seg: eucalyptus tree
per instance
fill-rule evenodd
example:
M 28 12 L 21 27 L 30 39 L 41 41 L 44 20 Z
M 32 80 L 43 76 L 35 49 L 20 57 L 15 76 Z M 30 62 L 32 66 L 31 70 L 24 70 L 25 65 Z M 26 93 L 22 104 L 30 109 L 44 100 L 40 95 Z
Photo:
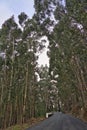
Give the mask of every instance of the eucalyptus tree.
M 57 96 L 58 98 L 58 90 L 55 85 L 56 83 L 56 81 L 55 80 L 51 80 L 50 77 L 49 73 L 49 69 L 47 65 L 43 66 L 43 64 L 40 68 L 39 66 L 38 72 L 39 76 L 37 84 L 38 82 L 38 85 L 36 91 L 37 92 L 36 96 L 37 100 L 36 104 L 37 116 L 44 116 L 46 113 L 47 112 L 53 111 L 58 109 L 57 102 L 58 104 Z
M 15 49 L 16 45 L 16 41 L 15 40 L 19 38 L 21 34 L 21 30 L 19 29 L 17 24 L 16 23 L 14 19 L 14 16 L 11 17 L 11 18 L 4 22 L 0 31 L 0 37 L 1 47 L 0 45 L 1 53 L 5 54 L 4 55 L 4 58 L 2 55 L 1 60 L 2 58 L 3 62 L 1 69 L 1 76 L 0 74 L 2 82 L 1 85 L 2 83 L 2 94 L 1 94 L 3 98 L 2 97 L 2 102 L 1 107 L 3 107 L 1 112 L 2 112 L 4 122 L 3 120 L 4 123 L 5 127 L 8 123 L 9 126 L 11 122 L 12 114 L 13 101 L 15 98 L 15 92 L 13 95 L 13 91 L 15 91 L 15 86 L 14 88 L 15 80 L 15 76 L 14 69 L 15 69 L 14 67 L 16 63 L 14 62 L 16 61 L 15 57 L 17 53 L 17 51 Z M 9 124 L 8 121 L 8 117 L 9 119 Z
M 87 94 L 86 85 L 87 87 L 86 78 L 87 72 L 86 70 L 87 66 L 87 62 L 86 57 L 87 53 L 86 48 L 87 50 L 86 41 L 86 31 L 87 33 L 86 26 L 86 22 L 87 16 L 86 18 L 87 12 L 86 7 L 87 3 L 85 0 L 83 1 L 79 1 L 71 0 L 73 1 L 66 0 L 64 4 L 63 1 L 59 0 L 50 1 L 48 0 L 39 0 L 37 1 L 39 2 L 35 1 L 36 17 L 39 22 L 40 26 L 43 30 L 43 36 L 44 34 L 48 37 L 49 43 L 49 50 L 48 55 L 50 59 L 50 67 L 49 69 L 51 77 L 54 81 L 56 75 L 58 75 L 56 79 L 59 92 L 59 97 L 60 101 L 66 110 L 70 111 L 72 108 L 73 103 L 74 105 L 78 103 L 82 107 L 86 107 L 87 98 Z
M 0 90 L 0 127 L 5 129 L 5 127 L 9 126 L 16 123 L 23 122 L 34 116 L 43 115 L 46 111 L 53 110 L 53 105 L 55 110 L 60 109 L 60 107 L 66 111 L 70 111 L 72 108 L 72 106 L 78 103 L 82 107 L 86 108 L 87 102 L 87 57 L 86 59 L 87 52 L 87 37 L 86 39 L 87 31 L 86 25 L 87 23 L 87 4 L 86 0 L 70 0 L 72 1 L 66 0 L 64 4 L 62 0 L 34 0 L 35 4 L 35 13 L 31 19 L 23 12 L 18 16 L 19 22 L 19 26 L 15 21 L 14 16 L 5 21 L 0 30 L 0 85 L 1 83 Z M 38 53 L 44 48 L 44 44 L 45 40 L 40 40 L 44 36 L 48 37 L 49 43 L 49 48 L 48 55 L 50 59 L 50 66 L 48 72 L 48 67 L 42 67 L 38 69 L 37 62 L 38 57 Z M 38 73 L 40 77 L 40 81 L 38 81 L 37 74 Z
M 44 46 L 42 40 L 41 42 L 39 41 L 40 37 L 40 33 L 36 33 L 39 32 L 39 28 L 37 22 L 34 18 L 30 19 L 28 17 L 25 13 L 21 13 L 18 17 L 20 26 L 16 23 L 13 16 L 4 22 L 0 31 L 0 65 L 1 63 L 0 70 L 0 81 L 1 85 L 0 90 L 1 90 L 0 97 L 1 102 L 0 103 L 1 116 L 0 120 L 2 120 L 1 123 L 1 127 L 5 127 L 4 128 L 13 124 L 23 122 L 27 120 L 31 117 L 35 116 L 35 103 L 36 101 L 35 96 L 36 92 L 35 90 L 37 86 L 37 75 L 36 77 L 37 65 L 38 54 L 37 52 L 42 50 Z
M 73 80 L 72 85 L 75 87 L 72 87 L 77 89 L 74 89 L 78 91 L 74 92 L 77 98 L 76 97 L 77 103 L 79 99 L 79 104 L 85 107 L 86 107 L 86 97 L 87 99 L 86 90 L 86 85 L 87 87 L 86 80 L 86 71 L 84 71 L 85 67 L 87 64 L 86 58 L 85 60 L 87 46 L 86 45 L 86 27 L 85 29 L 86 11 L 85 4 L 87 4 L 86 1 L 66 1 L 66 12 L 65 16 L 61 17 L 60 26 L 62 23 L 62 27 L 60 31 L 60 39 L 59 43 L 62 45 L 59 45 L 63 48 L 65 56 L 68 60 L 69 65 L 71 68 L 72 73 L 70 73 L 74 76 L 72 78 Z M 71 7 L 69 6 L 72 5 Z M 59 26 L 58 28 L 60 28 Z
M 24 109 L 29 110 L 29 114 L 27 113 L 28 116 L 31 117 L 35 116 L 35 104 L 36 100 L 35 98 L 36 90 L 35 92 L 37 85 L 37 79 L 36 72 L 38 71 L 37 66 L 38 52 L 39 52 L 43 49 L 44 45 L 43 42 L 45 41 L 40 40 L 41 36 L 40 31 L 40 29 L 35 18 L 34 17 L 31 19 L 28 18 L 23 20 L 24 21 L 20 22 L 21 21 L 21 17 L 22 19 L 24 14 L 25 17 L 24 13 L 21 13 L 19 16 L 19 21 L 21 24 L 23 28 L 23 33 L 22 35 L 23 43 L 26 47 L 27 50 L 25 55 L 26 55 L 26 82 L 25 93 L 24 100 L 24 104 L 27 104 L 23 106 L 25 107 L 24 108 L 23 112 L 24 111 L 26 110 Z M 25 99 L 28 98 L 28 100 Z

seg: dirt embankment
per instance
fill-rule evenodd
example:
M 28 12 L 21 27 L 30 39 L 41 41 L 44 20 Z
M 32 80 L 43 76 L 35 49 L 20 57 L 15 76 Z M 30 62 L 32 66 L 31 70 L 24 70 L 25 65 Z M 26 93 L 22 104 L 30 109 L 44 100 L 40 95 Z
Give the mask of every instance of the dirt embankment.
M 73 114 L 74 116 L 79 118 L 87 122 L 87 108 L 82 108 L 78 105 L 74 106 L 73 105 L 71 112 L 72 116 Z

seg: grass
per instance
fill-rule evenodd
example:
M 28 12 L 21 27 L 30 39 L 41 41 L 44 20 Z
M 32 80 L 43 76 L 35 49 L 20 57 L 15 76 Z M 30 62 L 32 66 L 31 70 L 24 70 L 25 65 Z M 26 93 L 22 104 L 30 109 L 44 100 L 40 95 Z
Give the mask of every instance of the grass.
M 33 125 L 37 124 L 38 123 L 43 120 L 45 119 L 43 118 L 39 118 L 35 119 L 37 118 L 33 118 L 31 119 L 26 123 L 22 124 L 18 124 L 14 126 L 12 126 L 4 130 L 25 130 Z
M 17 125 L 13 126 L 6 129 L 7 130 L 24 130 L 30 126 L 26 123 L 27 124 Z

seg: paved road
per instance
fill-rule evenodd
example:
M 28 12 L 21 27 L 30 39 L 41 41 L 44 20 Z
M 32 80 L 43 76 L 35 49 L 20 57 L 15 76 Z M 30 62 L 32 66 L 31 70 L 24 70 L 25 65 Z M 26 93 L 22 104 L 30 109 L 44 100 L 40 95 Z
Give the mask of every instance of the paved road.
M 43 121 L 37 125 L 27 129 L 25 130 L 87 130 L 87 123 L 84 122 L 76 118 L 69 115 L 63 114 L 58 112 L 54 114 L 54 115 Z

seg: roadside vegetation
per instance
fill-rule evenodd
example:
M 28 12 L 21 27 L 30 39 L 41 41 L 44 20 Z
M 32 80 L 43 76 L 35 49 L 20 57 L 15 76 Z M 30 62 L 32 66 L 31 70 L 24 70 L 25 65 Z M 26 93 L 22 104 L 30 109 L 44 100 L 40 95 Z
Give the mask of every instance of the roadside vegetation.
M 30 120 L 23 124 L 18 124 L 10 127 L 4 130 L 24 130 L 39 123 L 45 119 L 44 117 L 39 117 L 41 118 L 31 118 Z

